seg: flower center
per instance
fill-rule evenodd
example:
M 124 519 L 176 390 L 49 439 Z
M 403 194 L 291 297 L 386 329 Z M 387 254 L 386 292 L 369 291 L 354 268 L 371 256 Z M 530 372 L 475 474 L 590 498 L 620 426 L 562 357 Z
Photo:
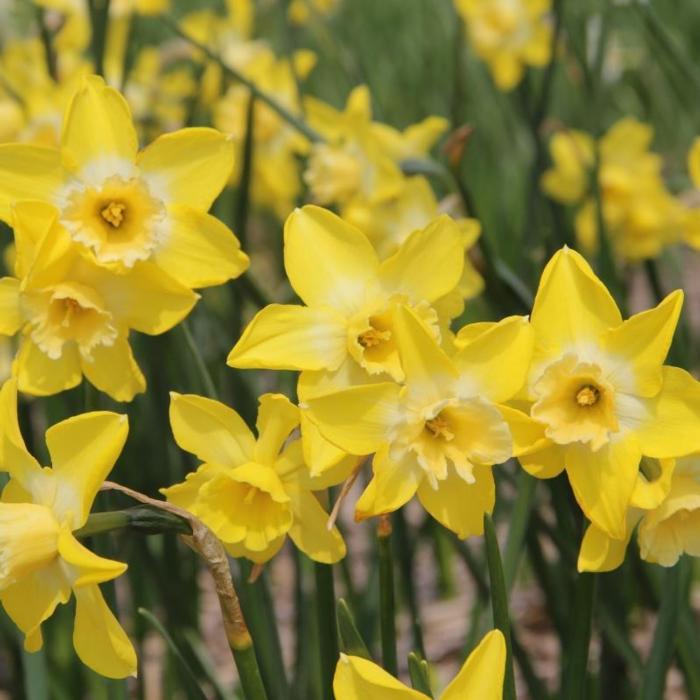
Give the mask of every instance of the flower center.
M 388 330 L 380 330 L 376 328 L 371 328 L 359 335 L 357 339 L 359 344 L 366 349 L 376 347 L 385 342 L 389 341 L 391 338 L 391 332 Z
M 425 428 L 433 437 L 449 441 L 453 440 L 455 436 L 454 432 L 451 429 L 450 424 L 447 419 L 440 414 L 439 414 L 434 418 L 426 421 Z
M 604 376 L 601 367 L 595 364 L 579 361 L 576 355 L 568 354 L 546 368 L 533 387 L 536 400 L 532 408 L 532 417 L 548 426 L 544 433 L 557 444 L 586 443 L 595 451 L 610 440 L 610 434 L 620 430 L 615 410 L 615 390 Z
M 586 384 L 577 391 L 576 396 L 576 402 L 579 406 L 586 407 L 593 406 L 598 402 L 601 393 L 599 388 L 592 384 Z
M 25 576 L 45 566 L 57 555 L 59 527 L 51 511 L 46 507 L 30 503 L 0 503 L 0 591 L 16 582 Z
M 123 222 L 125 217 L 126 205 L 122 202 L 110 201 L 108 205 L 102 209 L 100 213 L 103 219 L 109 223 L 113 228 L 119 228 Z

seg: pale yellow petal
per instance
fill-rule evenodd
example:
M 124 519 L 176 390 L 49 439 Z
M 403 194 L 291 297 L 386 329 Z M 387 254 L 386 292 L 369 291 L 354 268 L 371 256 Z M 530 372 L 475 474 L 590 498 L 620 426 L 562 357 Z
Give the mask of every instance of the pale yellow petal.
M 272 465 L 278 456 L 285 442 L 289 437 L 292 431 L 299 425 L 300 419 L 298 407 L 291 403 L 287 397 L 281 394 L 264 394 L 259 399 L 259 407 L 256 425 L 258 433 L 258 438 L 254 452 L 254 459 L 262 464 Z
M 409 688 L 390 675 L 375 663 L 363 658 L 342 654 L 337 664 L 333 682 L 333 689 L 335 700 L 429 700 L 427 695 Z
M 184 205 L 175 204 L 168 207 L 168 220 L 169 226 L 166 240 L 157 250 L 154 256 L 155 263 L 187 288 L 200 288 L 222 284 L 229 280 L 239 277 L 249 266 L 249 258 L 240 248 L 240 242 L 229 228 L 213 216 Z
M 136 394 L 146 392 L 146 381 L 133 355 L 128 339 L 122 336 L 117 338 L 111 346 L 98 346 L 92 351 L 91 362 L 81 357 L 81 367 L 85 376 L 95 387 L 104 392 L 116 401 L 130 402 Z
M 116 618 L 107 606 L 97 585 L 87 585 L 75 589 L 76 607 L 73 641 L 76 652 L 81 661 L 90 668 L 105 677 L 117 679 L 136 675 L 137 661 L 133 646 Z
M 77 587 L 97 584 L 111 580 L 123 574 L 127 569 L 127 565 L 121 562 L 110 560 L 99 556 L 92 552 L 83 545 L 68 531 L 64 529 L 60 534 L 58 546 L 59 554 L 64 563 L 68 565 L 71 578 L 71 586 Z
M 358 310 L 365 300 L 366 287 L 375 280 L 379 264 L 377 256 L 369 240 L 362 232 L 348 224 L 331 212 L 316 206 L 309 205 L 293 212 L 286 221 L 284 232 L 284 246 L 285 268 L 291 284 L 304 303 L 310 306 L 330 306 L 347 315 Z
M 98 76 L 88 76 L 83 82 L 73 97 L 66 113 L 61 139 L 65 163 L 67 167 L 81 169 L 100 159 L 121 159 L 132 163 L 138 150 L 138 141 L 128 104 L 122 95 L 116 90 L 105 85 L 104 80 Z
M 51 395 L 76 386 L 81 382 L 82 377 L 79 354 L 75 345 L 69 344 L 63 347 L 62 357 L 53 361 L 28 338 L 24 337 L 21 342 L 16 361 L 15 371 L 20 391 L 39 396 Z
M 195 455 L 202 461 L 231 467 L 235 467 L 252 459 L 255 446 L 255 438 L 241 417 L 234 410 L 215 400 L 195 395 L 183 395 L 171 392 L 170 421 L 176 442 L 182 449 Z
M 149 181 L 153 182 L 157 191 L 163 191 L 165 202 L 186 205 L 202 211 L 208 211 L 214 200 L 226 185 L 234 164 L 234 144 L 223 133 L 211 128 L 195 127 L 180 130 L 160 136 L 139 154 L 137 161 L 138 165 Z
M 478 645 L 470 654 L 458 674 L 440 696 L 440 700 L 502 700 L 506 660 L 506 646 L 505 639 L 500 630 L 493 630 L 484 636 Z
M 72 530 L 81 527 L 87 518 L 94 498 L 114 465 L 124 446 L 129 429 L 127 416 L 105 411 L 87 413 L 69 418 L 50 427 L 46 433 L 46 440 L 52 463 L 56 484 L 56 493 L 53 509 L 61 523 L 68 517 Z
M 20 307 L 20 284 L 19 280 L 10 277 L 0 278 L 0 334 L 5 335 L 14 335 L 20 328 L 22 324 L 22 319 Z
M 330 307 L 322 306 L 313 308 L 291 305 L 271 304 L 260 311 L 251 321 L 229 355 L 226 363 L 234 367 L 303 370 L 333 370 L 338 368 L 347 355 L 347 324 L 345 318 Z

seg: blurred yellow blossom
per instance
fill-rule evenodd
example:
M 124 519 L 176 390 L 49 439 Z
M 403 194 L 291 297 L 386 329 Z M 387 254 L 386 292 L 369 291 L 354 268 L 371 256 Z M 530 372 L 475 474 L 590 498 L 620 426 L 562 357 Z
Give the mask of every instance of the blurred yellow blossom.
M 468 33 L 474 52 L 488 64 L 494 81 L 498 88 L 504 91 L 512 90 L 520 81 L 527 66 L 542 67 L 548 63 L 551 55 L 552 29 L 549 16 L 552 0 L 454 0 L 457 10 L 467 25 Z
M 76 600 L 73 644 L 80 659 L 96 672 L 110 678 L 122 678 L 136 674 L 136 654 L 122 627 L 107 606 L 98 585 L 116 578 L 126 571 L 127 564 L 102 558 L 85 548 L 73 534 L 86 523 L 95 496 L 122 450 L 128 433 L 127 416 L 107 412 L 84 413 L 53 425 L 46 433 L 46 444 L 54 466 L 43 468 L 27 450 L 17 421 L 17 388 L 14 380 L 8 380 L 0 391 L 0 468 L 12 477 L 3 490 L 0 502 L 0 603 L 25 636 L 24 648 L 30 652 L 38 651 L 43 645 L 41 626 L 54 612 L 58 605 L 67 603 L 73 594 Z
M 291 0 L 288 7 L 288 16 L 293 25 L 303 25 L 316 17 L 325 17 L 335 11 L 340 3 L 340 0 Z

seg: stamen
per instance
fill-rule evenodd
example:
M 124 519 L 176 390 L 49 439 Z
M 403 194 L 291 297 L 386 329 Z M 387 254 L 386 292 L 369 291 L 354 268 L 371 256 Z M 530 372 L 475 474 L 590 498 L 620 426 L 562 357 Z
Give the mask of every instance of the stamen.
M 579 406 L 588 407 L 595 405 L 598 401 L 600 397 L 600 389 L 592 384 L 587 384 L 580 388 L 576 395 L 576 401 Z
M 123 222 L 125 217 L 126 204 L 119 202 L 112 201 L 100 211 L 101 215 L 105 221 L 115 228 L 119 228 Z
M 447 441 L 451 441 L 455 437 L 454 433 L 450 430 L 450 426 L 448 420 L 439 415 L 434 418 L 427 421 L 426 420 L 425 427 L 435 438 L 441 438 Z
M 387 341 L 391 338 L 391 331 L 381 331 L 374 328 L 370 328 L 359 335 L 357 339 L 359 344 L 364 348 L 370 348 L 375 347 Z

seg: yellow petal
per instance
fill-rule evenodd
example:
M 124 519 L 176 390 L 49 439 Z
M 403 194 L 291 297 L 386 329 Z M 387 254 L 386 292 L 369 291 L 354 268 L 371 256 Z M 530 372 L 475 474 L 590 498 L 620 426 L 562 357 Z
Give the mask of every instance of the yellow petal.
M 526 317 L 513 316 L 503 320 L 480 334 L 475 339 L 468 343 L 454 355 L 453 361 L 460 372 L 459 389 L 462 396 L 479 395 L 494 402 L 499 403 L 509 400 L 520 390 L 524 383 L 529 369 L 534 341 L 533 331 Z
M 333 691 L 335 700 L 429 700 L 425 694 L 409 688 L 390 675 L 379 666 L 364 658 L 342 654 L 337 664 L 333 682 Z
M 104 411 L 87 413 L 69 418 L 54 425 L 46 431 L 46 442 L 51 457 L 56 483 L 56 495 L 53 508 L 60 523 L 68 516 L 72 530 L 82 526 L 87 518 L 94 499 L 100 487 L 113 467 L 123 448 L 128 434 L 128 416 Z
M 27 638 L 24 644 L 28 651 L 37 651 L 41 646 L 40 624 L 52 615 L 57 605 L 66 603 L 70 597 L 70 587 L 62 570 L 59 561 L 55 561 L 49 565 L 22 578 L 22 580 L 0 591 L 0 600 L 7 614 Z
M 666 365 L 663 369 L 663 386 L 658 395 L 643 402 L 644 414 L 639 421 L 637 435 L 644 455 L 657 458 L 667 458 L 687 455 L 700 450 L 700 431 L 698 427 L 700 419 L 700 383 L 684 370 Z
M 255 439 L 242 418 L 232 409 L 215 400 L 193 395 L 182 395 L 171 391 L 170 416 L 171 425 L 176 442 L 184 450 L 196 455 L 201 461 L 233 467 L 237 466 L 253 458 Z
M 537 452 L 551 445 L 550 440 L 544 436 L 545 425 L 531 418 L 525 413 L 512 407 L 501 404 L 497 406 L 510 430 L 513 442 L 513 456 L 518 457 Z
M 518 456 L 519 461 L 521 465 L 528 473 L 537 478 L 547 479 L 556 477 L 564 470 L 565 464 L 565 451 L 558 445 L 549 444 L 548 446 L 526 454 Z
M 648 510 L 656 508 L 664 501 L 670 490 L 677 460 L 669 459 L 655 460 L 651 458 L 643 457 L 640 467 L 640 471 L 631 500 L 631 505 L 637 508 Z
M 483 534 L 483 518 L 485 513 L 492 513 L 495 502 L 495 485 L 491 467 L 474 464 L 472 473 L 475 479 L 474 484 L 469 484 L 455 472 L 453 468 L 449 469 L 447 479 L 437 481 L 437 489 L 433 487 L 427 479 L 419 485 L 417 495 L 422 505 L 437 521 L 455 533 L 460 539 Z
M 134 330 L 152 335 L 158 335 L 168 330 L 185 318 L 199 298 L 197 294 L 176 281 L 152 263 L 144 262 L 135 264 L 128 275 L 109 273 L 97 267 L 90 276 L 90 282 L 100 293 L 116 316 Z
M 265 549 L 257 551 L 250 550 L 245 545 L 238 543 L 224 543 L 224 546 L 229 555 L 235 558 L 239 558 L 244 557 L 255 563 L 263 564 L 269 561 L 282 547 L 286 539 L 286 533 L 271 542 Z
M 472 651 L 456 677 L 447 687 L 441 695 L 439 700 L 465 700 L 474 698 L 480 700 L 502 700 L 506 658 L 506 648 L 505 639 L 500 630 L 493 630 L 486 634 L 476 648 Z
M 226 184 L 233 167 L 234 157 L 234 145 L 224 134 L 212 128 L 196 127 L 180 130 L 160 136 L 139 154 L 137 162 L 145 176 L 156 184 L 157 191 L 162 190 L 165 202 L 186 205 L 202 211 L 207 211 Z
M 118 679 L 136 675 L 137 661 L 135 651 L 125 632 L 106 604 L 97 585 L 90 585 L 76 588 L 74 592 L 76 599 L 76 609 L 73 641 L 76 652 L 83 663 L 101 675 L 110 678 Z
M 64 156 L 68 155 L 67 166 L 73 168 L 80 169 L 99 159 L 118 158 L 132 163 L 138 150 L 138 141 L 128 104 L 122 95 L 116 90 L 105 85 L 103 79 L 98 76 L 88 76 L 73 97 L 66 114 L 61 139 Z
M 82 376 L 78 351 L 75 345 L 65 345 L 61 357 L 56 360 L 52 360 L 27 337 L 23 337 L 17 356 L 15 372 L 17 376 L 19 391 L 39 396 L 51 395 L 76 386 L 81 382 Z
M 622 319 L 614 299 L 580 254 L 566 247 L 555 254 L 546 266 L 541 278 L 532 313 L 531 320 L 535 333 L 535 343 L 546 352 L 556 352 L 570 346 L 597 340 L 601 332 L 620 324 Z
M 394 325 L 401 361 L 410 395 L 420 397 L 420 402 L 425 405 L 442 400 L 453 393 L 452 387 L 455 385 L 458 375 L 456 367 L 412 310 L 404 306 L 399 306 L 396 311 Z
M 464 265 L 464 249 L 461 233 L 456 223 L 446 215 L 442 215 L 422 229 L 412 233 L 394 254 L 381 264 L 379 274 L 382 284 L 388 292 L 406 294 L 408 298 L 416 303 L 424 300 L 432 302 L 447 294 L 455 288 L 460 281 Z M 425 274 L 429 270 L 439 270 L 441 274 Z
M 291 305 L 271 304 L 260 311 L 251 321 L 229 355 L 226 364 L 239 368 L 256 368 L 306 370 L 337 369 L 347 355 L 347 323 L 343 316 L 327 306 L 313 308 Z
M 641 515 L 640 512 L 633 521 L 629 523 L 623 539 L 613 539 L 594 524 L 590 524 L 586 530 L 580 548 L 577 565 L 578 571 L 583 572 L 607 572 L 618 568 L 624 561 L 625 553 L 637 521 Z
M 655 308 L 639 313 L 624 321 L 621 325 L 607 331 L 601 340 L 604 347 L 614 359 L 615 365 L 611 379 L 616 385 L 628 393 L 644 396 L 652 396 L 658 392 L 662 384 L 662 366 L 670 347 L 683 302 L 683 291 L 677 290 L 670 294 Z
M 641 454 L 639 444 L 634 434 L 629 433 L 615 438 L 595 452 L 585 445 L 575 444 L 567 446 L 565 459 L 567 473 L 577 500 L 585 515 L 602 530 L 612 538 L 623 539 L 626 533 L 626 516 L 636 481 Z
M 169 502 L 182 508 L 197 516 L 199 515 L 198 508 L 199 493 L 201 488 L 205 484 L 212 478 L 218 474 L 225 473 L 227 468 L 221 465 L 203 463 L 196 471 L 187 474 L 184 481 L 166 488 L 159 489 L 160 493 L 164 495 Z
M 56 149 L 26 144 L 1 144 L 0 149 L 0 219 L 11 224 L 11 205 L 15 202 L 29 199 L 34 200 L 39 199 L 51 201 L 64 182 L 64 173 L 61 163 L 60 152 Z
M 299 424 L 300 419 L 298 407 L 291 403 L 287 397 L 281 394 L 264 394 L 259 399 L 259 407 L 256 426 L 259 435 L 254 452 L 254 460 L 264 464 L 272 465 L 278 456 L 284 443 L 293 431 Z
M 355 387 L 310 399 L 306 402 L 309 416 L 316 424 L 323 435 L 334 444 L 349 453 L 359 455 L 374 453 L 383 444 L 388 441 L 388 431 L 397 416 L 400 386 L 389 382 Z
M 5 335 L 14 335 L 21 328 L 22 322 L 20 309 L 19 280 L 10 277 L 0 278 L 0 334 Z
M 337 447 L 323 437 L 317 426 L 309 417 L 306 411 L 300 411 L 300 426 L 302 438 L 303 454 L 304 461 L 312 476 L 319 476 L 332 469 L 342 460 L 346 457 L 346 452 Z
M 26 200 L 15 203 L 12 208 L 12 226 L 14 230 L 15 254 L 14 267 L 15 275 L 21 279 L 28 276 L 34 262 L 40 243 L 49 235 L 49 231 L 58 232 L 59 228 L 54 228 L 59 215 L 59 210 L 52 204 L 46 202 Z M 57 247 L 64 249 L 63 240 Z M 53 246 L 58 243 L 54 235 Z M 67 236 L 70 244 L 70 238 L 64 231 L 62 235 Z
M 133 355 L 128 339 L 124 337 L 118 337 L 111 346 L 98 346 L 92 352 L 92 359 L 89 363 L 83 358 L 80 363 L 85 376 L 95 387 L 109 395 L 113 400 L 127 402 L 132 400 L 136 394 L 146 392 L 146 381 Z
M 288 534 L 298 548 L 313 560 L 319 562 L 329 564 L 335 563 L 344 557 L 346 553 L 345 543 L 337 528 L 333 527 L 331 531 L 327 530 L 328 513 L 324 510 L 316 497 L 310 491 L 288 487 L 287 491 L 290 496 L 294 520 Z
M 232 231 L 215 217 L 187 206 L 179 205 L 170 205 L 168 209 L 169 228 L 167 238 L 160 248 L 156 251 L 154 258 L 157 265 L 186 287 L 191 288 L 198 288 L 218 285 L 240 276 L 249 267 L 249 258 L 240 248 L 240 243 Z
M 2 386 L 0 390 L 0 471 L 6 472 L 27 491 L 31 494 L 37 491 L 42 475 L 41 467 L 34 457 L 28 452 L 23 438 L 20 432 L 17 415 L 17 381 L 9 378 Z
M 392 460 L 388 454 L 388 449 L 384 448 L 375 455 L 373 462 L 373 477 L 356 504 L 355 519 L 359 521 L 367 518 L 392 512 L 404 505 L 414 496 L 424 478 L 425 474 L 418 464 L 414 455 L 408 453 L 399 461 Z
M 64 529 L 59 536 L 59 554 L 65 563 L 70 567 L 71 583 L 74 588 L 82 586 L 98 584 L 116 578 L 125 572 L 128 566 L 124 563 L 103 558 L 95 554 L 85 547 L 68 531 Z
M 377 256 L 369 240 L 362 232 L 348 224 L 331 212 L 316 206 L 309 205 L 293 212 L 286 221 L 284 232 L 284 246 L 285 268 L 291 284 L 304 303 L 310 306 L 330 306 L 347 315 L 358 310 L 365 300 L 367 286 L 375 280 L 379 265 Z

